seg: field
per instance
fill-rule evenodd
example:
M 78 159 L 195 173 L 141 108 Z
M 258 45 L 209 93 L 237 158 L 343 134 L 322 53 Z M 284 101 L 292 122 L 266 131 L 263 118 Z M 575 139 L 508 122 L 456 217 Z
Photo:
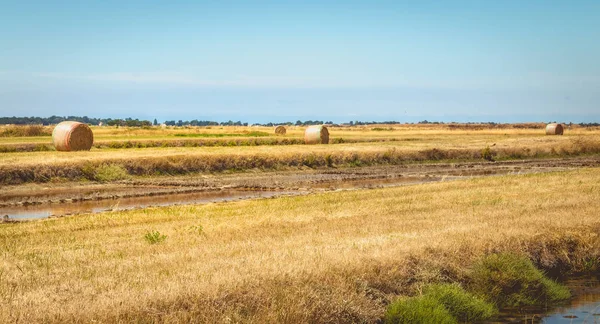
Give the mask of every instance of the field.
M 13 205 L 55 193 L 62 200 L 81 196 L 83 191 L 125 192 L 127 187 L 162 188 L 169 186 L 201 189 L 237 188 L 269 190 L 308 188 L 308 194 L 207 204 L 154 207 L 18 222 L 8 220 L 0 226 L 1 267 L 0 272 L 0 322 L 168 322 L 337 323 L 382 321 L 388 305 L 399 297 L 419 295 L 427 283 L 454 282 L 467 287 L 472 280 L 473 266 L 485 255 L 506 252 L 525 257 L 552 276 L 583 272 L 598 273 L 600 265 L 600 221 L 597 210 L 600 197 L 600 128 L 573 127 L 563 136 L 545 136 L 542 128 L 491 127 L 487 125 L 381 125 L 330 129 L 335 145 L 301 145 L 302 128 L 290 129 L 286 136 L 274 136 L 271 128 L 242 127 L 171 129 L 94 128 L 97 143 L 161 142 L 161 147 L 95 145 L 90 152 L 10 151 L 0 154 L 0 202 Z M 342 183 L 384 178 L 394 180 L 409 177 L 440 180 L 404 186 L 343 188 Z M 0 145 L 24 148 L 48 143 L 49 136 L 25 137 L 0 137 Z M 231 145 L 178 145 L 179 141 L 233 141 Z M 320 183 L 326 181 L 328 191 L 314 189 Z M 85 193 L 100 199 L 113 199 L 107 195 Z M 253 139 L 273 139 L 269 142 L 250 144 Z M 46 197 L 34 203 L 45 204 Z
M 0 138 L 0 146 L 13 147 L 16 151 L 0 155 L 0 182 L 6 184 L 68 180 L 101 180 L 94 177 L 97 169 L 111 166 L 124 169 L 126 174 L 134 176 L 149 176 L 231 171 L 296 169 L 303 166 L 311 168 L 377 165 L 393 165 L 401 163 L 443 161 L 472 161 L 481 159 L 496 160 L 578 156 L 600 153 L 600 129 L 575 127 L 564 136 L 545 136 L 542 128 L 485 128 L 481 126 L 465 125 L 461 127 L 449 125 L 407 125 L 407 126 L 340 128 L 333 127 L 330 131 L 332 144 L 315 146 L 302 144 L 302 129 L 291 129 L 285 136 L 243 137 L 251 133 L 273 134 L 272 128 L 238 127 L 179 129 L 111 129 L 103 128 L 95 131 L 96 146 L 89 152 L 75 152 L 67 154 L 47 149 L 39 151 L 19 151 L 19 147 L 46 145 L 52 141 L 48 136 L 32 137 L 12 137 Z M 176 134 L 235 135 L 222 138 L 187 142 L 179 140 Z M 160 143 L 159 147 L 145 145 L 149 142 Z M 100 145 L 103 141 L 116 144 Z

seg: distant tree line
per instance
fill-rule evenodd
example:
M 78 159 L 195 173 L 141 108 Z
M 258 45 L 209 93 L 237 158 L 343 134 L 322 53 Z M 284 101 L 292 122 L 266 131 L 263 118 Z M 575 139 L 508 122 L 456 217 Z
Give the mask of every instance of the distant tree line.
M 85 116 L 62 116 L 40 117 L 16 117 L 0 117 L 0 125 L 4 124 L 29 125 L 46 125 L 57 124 L 63 121 L 77 121 L 92 125 L 97 125 L 101 124 L 111 126 L 145 127 L 159 124 L 157 120 L 152 121 L 127 118 L 123 119 L 101 118 L 92 118 Z M 220 122 L 194 119 L 190 121 L 177 120 L 179 121 L 171 120 L 165 121 L 164 124 L 168 126 L 248 126 L 247 122 L 235 121 Z M 309 120 L 304 121 L 298 120 L 295 122 L 284 122 L 276 123 L 270 122 L 262 124 L 258 123 L 253 125 L 273 127 L 277 125 L 294 126 L 303 126 L 327 124 L 332 125 L 339 125 L 332 122 L 333 121 Z M 403 122 L 395 121 L 359 121 L 357 120 L 342 124 L 353 126 L 403 124 Z M 443 123 L 443 122 L 423 120 L 416 123 L 420 124 L 456 124 L 456 122 Z M 600 123 L 595 122 L 593 123 L 579 123 L 578 125 L 584 127 L 595 127 L 600 126 Z M 462 122 L 461 124 L 480 124 L 498 125 L 498 123 L 492 122 Z M 567 124 L 572 125 L 572 123 Z
M 0 124 L 32 125 L 46 125 L 57 124 L 63 121 L 76 121 L 92 125 L 98 125 L 101 123 L 105 125 L 116 126 L 128 126 L 133 127 L 150 126 L 153 124 L 149 121 L 129 118 L 123 119 L 99 118 L 92 118 L 85 116 L 81 117 L 77 116 L 54 116 L 43 118 L 45 117 L 16 117 L 0 117 Z
M 240 121 L 235 122 L 230 120 L 227 122 L 206 121 L 200 120 L 195 120 L 195 119 L 191 121 L 187 121 L 179 120 L 176 122 L 175 120 L 165 121 L 164 124 L 168 126 L 248 126 L 248 123 L 243 123 Z

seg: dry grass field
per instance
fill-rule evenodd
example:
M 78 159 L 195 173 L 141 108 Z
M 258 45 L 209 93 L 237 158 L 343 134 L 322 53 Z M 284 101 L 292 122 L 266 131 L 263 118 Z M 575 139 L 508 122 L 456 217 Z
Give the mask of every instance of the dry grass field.
M 272 176 L 272 187 L 285 178 L 290 189 L 311 178 L 306 175 L 336 173 L 351 180 L 402 172 L 404 165 L 412 165 L 417 174 L 440 167 L 440 176 L 477 168 L 487 175 L 513 162 L 494 163 L 490 161 L 534 159 L 503 168 L 562 168 L 554 172 L 497 176 L 378 189 L 320 192 L 306 195 L 221 203 L 159 207 L 20 222 L 0 222 L 0 322 L 164 322 L 337 323 L 382 321 L 388 305 L 400 296 L 418 295 L 428 283 L 451 282 L 468 285 L 475 265 L 483 256 L 504 251 L 526 257 L 550 274 L 600 270 L 600 222 L 597 211 L 600 198 L 600 168 L 582 166 L 597 166 L 600 152 L 600 129 L 573 126 L 562 136 L 544 136 L 543 125 L 385 125 L 330 128 L 331 145 L 303 145 L 303 127 L 289 127 L 285 136 L 275 136 L 271 127 L 118 128 L 94 127 L 95 145 L 86 152 L 58 152 L 49 147 L 51 127 L 23 128 L 0 128 L 0 152 L 0 190 L 25 196 L 34 189 L 41 197 L 55 189 L 103 187 L 110 197 L 110 185 L 125 187 L 134 182 L 160 187 L 160 182 L 202 186 L 209 177 L 224 187 L 237 178 L 255 181 Z
M 504 176 L 394 188 L 323 193 L 314 195 L 191 206 L 179 206 L 97 214 L 0 225 L 0 249 L 2 253 L 0 276 L 0 322 L 212 322 L 276 322 L 301 323 L 375 322 L 382 318 L 387 305 L 398 296 L 415 294 L 423 284 L 434 282 L 464 282 L 468 280 L 471 265 L 484 254 L 507 251 L 526 256 L 548 272 L 598 269 L 600 253 L 600 220 L 598 216 L 600 169 L 590 168 L 565 172 Z
M 166 129 L 94 128 L 96 143 L 120 143 L 113 148 L 109 145 L 92 148 L 90 152 L 58 152 L 51 150 L 27 152 L 16 152 L 0 154 L 0 183 L 9 184 L 87 179 L 95 180 L 90 174 L 100 167 L 113 166 L 123 169 L 124 173 L 136 176 L 167 175 L 206 172 L 257 170 L 277 170 L 302 167 L 339 167 L 447 160 L 451 161 L 480 160 L 485 157 L 495 160 L 574 156 L 600 153 L 600 129 L 575 127 L 562 136 L 546 136 L 541 128 L 486 128 L 482 126 L 465 125 L 461 127 L 449 125 L 407 125 L 384 127 L 332 127 L 329 134 L 336 144 L 324 145 L 302 145 L 302 128 L 293 126 L 285 136 L 273 136 L 273 129 L 264 127 L 172 128 Z M 19 141 L 22 145 L 37 146 L 39 138 L 49 142 L 49 137 L 0 137 L 0 145 L 12 145 Z M 167 145 L 158 147 L 136 146 L 146 140 Z M 260 134 L 271 134 L 266 137 L 246 137 L 253 132 Z M 192 147 L 186 144 L 188 140 L 197 141 L 195 135 L 201 135 L 200 141 L 211 142 L 192 142 Z M 230 136 L 219 138 L 223 133 Z M 175 137 L 179 133 L 185 137 Z

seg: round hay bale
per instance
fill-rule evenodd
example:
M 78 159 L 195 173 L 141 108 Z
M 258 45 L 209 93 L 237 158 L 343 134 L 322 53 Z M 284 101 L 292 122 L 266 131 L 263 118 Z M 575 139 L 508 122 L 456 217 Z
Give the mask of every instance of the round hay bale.
M 563 128 L 562 124 L 555 123 L 551 123 L 546 126 L 546 135 L 563 135 L 564 128 Z
M 287 131 L 285 127 L 280 125 L 275 128 L 275 134 L 280 135 L 285 135 Z
M 329 144 L 329 133 L 327 127 L 320 125 L 316 125 L 314 126 L 310 126 L 306 129 L 304 139 L 306 144 Z
M 93 133 L 89 126 L 80 122 L 70 121 L 66 121 L 58 124 L 54 129 L 52 135 L 54 145 L 57 151 L 71 151 L 90 150 L 93 143 Z

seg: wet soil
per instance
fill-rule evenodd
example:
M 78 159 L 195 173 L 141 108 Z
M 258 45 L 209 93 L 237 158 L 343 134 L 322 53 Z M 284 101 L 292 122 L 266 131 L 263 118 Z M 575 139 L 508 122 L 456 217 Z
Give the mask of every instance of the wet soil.
M 28 219 L 34 219 L 72 215 L 90 213 L 97 213 L 106 211 L 110 211 L 138 209 L 154 206 L 167 206 L 183 204 L 197 204 L 213 202 L 223 202 L 243 199 L 260 198 L 266 198 L 277 196 L 298 194 L 302 194 L 305 192 L 267 191 L 221 190 L 212 190 L 210 191 L 204 191 L 188 193 L 177 193 L 154 196 L 149 196 L 83 201 L 78 201 L 66 203 L 46 204 L 35 204 L 24 206 L 9 206 L 2 209 L 4 215 L 8 215 L 10 220 L 18 221 Z
M 486 176 L 548 172 L 600 166 L 600 157 L 512 161 L 500 162 L 477 162 L 413 164 L 367 167 L 315 169 L 307 168 L 293 171 L 263 172 L 258 170 L 240 173 L 201 174 L 196 175 L 148 177 L 108 184 L 79 182 L 75 183 L 31 184 L 12 186 L 0 186 L 0 217 L 7 215 L 9 219 L 37 218 L 89 212 L 96 212 L 114 209 L 116 205 L 123 209 L 179 204 L 207 202 L 280 195 L 293 193 L 300 194 L 328 190 L 375 188 L 397 186 Z

